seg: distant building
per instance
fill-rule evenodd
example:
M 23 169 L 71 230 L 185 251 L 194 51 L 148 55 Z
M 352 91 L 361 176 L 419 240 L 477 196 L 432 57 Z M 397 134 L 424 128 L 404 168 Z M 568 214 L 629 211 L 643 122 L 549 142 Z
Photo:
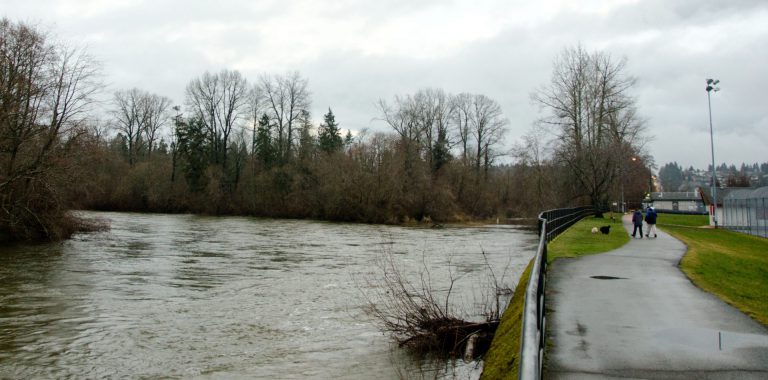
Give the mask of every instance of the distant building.
M 689 192 L 652 192 L 646 206 L 651 206 L 659 212 L 693 214 L 708 214 L 707 209 L 700 190 L 698 187 L 695 191 Z
M 717 208 L 713 208 L 713 201 L 710 187 L 699 188 L 704 203 L 707 207 L 707 212 L 710 218 L 710 226 L 715 226 L 715 220 L 712 216 L 716 216 L 717 224 L 722 227 L 723 221 L 723 201 L 728 194 L 733 191 L 740 188 L 732 188 L 718 187 L 716 193 L 717 197 L 716 202 Z

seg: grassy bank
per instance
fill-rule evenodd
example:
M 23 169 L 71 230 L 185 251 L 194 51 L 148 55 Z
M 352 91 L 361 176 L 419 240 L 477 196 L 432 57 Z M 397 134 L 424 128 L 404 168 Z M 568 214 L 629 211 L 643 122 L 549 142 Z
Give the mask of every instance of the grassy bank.
M 668 226 L 672 225 L 677 226 L 685 226 L 694 227 L 705 226 L 709 224 L 709 215 L 693 215 L 671 214 L 666 214 L 662 213 L 658 215 L 658 221 L 657 219 L 658 226 L 664 225 Z
M 700 288 L 717 296 L 768 327 L 768 253 L 768 239 L 756 237 L 721 229 L 693 227 L 707 223 L 706 218 L 703 222 L 695 216 L 672 215 L 660 215 L 659 220 L 659 227 L 685 243 L 689 249 L 680 264 L 681 269 Z
M 621 223 L 621 214 L 611 215 L 607 213 L 605 219 L 590 217 L 581 220 L 553 240 L 548 246 L 548 264 L 559 258 L 570 258 L 606 252 L 617 248 L 629 242 L 629 236 L 624 229 Z M 609 235 L 604 235 L 600 233 L 594 234 L 591 231 L 593 227 L 600 227 L 610 225 L 611 229 Z M 610 216 L 614 216 L 613 220 Z
M 522 315 L 524 307 L 524 295 L 531 271 L 533 260 L 531 261 L 521 276 L 513 296 L 502 317 L 489 350 L 484 359 L 484 368 L 480 379 L 517 379 L 519 368 L 519 356 Z
M 521 328 L 525 289 L 530 277 L 531 262 L 522 275 L 517 286 L 513 297 L 503 315 L 490 348 L 484 359 L 484 369 L 480 379 L 516 379 L 519 371 L 519 356 Z M 551 242 L 548 246 L 548 262 L 561 257 L 573 257 L 604 252 L 617 248 L 629 241 L 628 235 L 624 232 L 620 220 L 620 215 L 616 214 L 614 223 L 610 215 L 606 215 L 606 219 L 586 218 L 578 222 Z M 591 233 L 592 227 L 599 227 L 611 224 L 611 233 L 607 235 Z

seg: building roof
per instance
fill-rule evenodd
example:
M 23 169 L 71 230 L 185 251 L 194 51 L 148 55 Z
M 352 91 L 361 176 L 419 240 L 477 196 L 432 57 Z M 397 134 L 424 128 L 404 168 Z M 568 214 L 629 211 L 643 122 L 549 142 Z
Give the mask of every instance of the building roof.
M 725 200 L 747 199 L 760 198 L 768 198 L 768 187 L 754 188 L 733 187 L 729 188 L 717 188 L 717 195 L 718 205 L 722 205 Z M 711 197 L 711 189 L 707 187 L 700 188 L 702 195 L 705 204 L 709 205 Z
M 768 198 L 768 185 L 767 187 L 753 188 L 744 188 L 734 189 L 726 195 L 723 199 L 726 200 L 739 200 L 761 198 Z
M 702 200 L 702 199 L 698 191 L 691 192 L 655 192 L 651 193 L 651 200 L 656 201 L 660 201 L 664 200 L 671 201 L 691 201 Z

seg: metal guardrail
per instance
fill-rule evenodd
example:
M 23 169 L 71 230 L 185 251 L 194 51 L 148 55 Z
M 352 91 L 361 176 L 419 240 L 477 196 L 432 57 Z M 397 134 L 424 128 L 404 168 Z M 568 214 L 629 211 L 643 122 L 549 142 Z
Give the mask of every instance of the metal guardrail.
M 559 209 L 544 211 L 539 216 L 539 243 L 532 267 L 529 281 L 526 287 L 524 309 L 522 317 L 522 325 L 519 372 L 519 379 L 541 379 L 544 355 L 546 318 L 545 314 L 544 291 L 546 283 L 547 243 L 586 215 L 594 214 L 595 210 L 591 207 L 577 207 L 579 208 Z

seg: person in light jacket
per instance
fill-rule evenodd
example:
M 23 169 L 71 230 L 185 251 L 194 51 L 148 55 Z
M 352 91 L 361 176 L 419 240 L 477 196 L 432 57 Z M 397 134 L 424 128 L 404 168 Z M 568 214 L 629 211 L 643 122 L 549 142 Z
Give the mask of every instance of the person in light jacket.
M 641 240 L 643 237 L 643 231 L 642 227 L 643 223 L 643 215 L 641 210 L 639 209 L 638 209 L 633 212 L 632 220 L 634 227 L 632 235 L 633 238 L 636 237 L 636 233 L 639 231 Z
M 647 229 L 647 234 L 644 236 L 649 237 L 652 233 L 654 238 L 658 237 L 657 236 L 656 230 L 657 214 L 653 208 L 654 207 L 649 207 L 646 213 L 645 220 L 648 226 Z

